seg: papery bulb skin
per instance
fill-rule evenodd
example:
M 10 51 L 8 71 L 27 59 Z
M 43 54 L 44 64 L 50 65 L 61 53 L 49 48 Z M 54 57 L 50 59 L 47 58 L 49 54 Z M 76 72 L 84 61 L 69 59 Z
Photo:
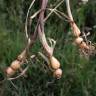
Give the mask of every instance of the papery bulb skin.
M 10 67 L 9 66 L 6 70 L 7 77 L 10 77 L 15 74 L 15 70 L 14 70 Z
M 11 67 L 12 69 L 17 70 L 20 68 L 20 61 L 16 60 L 12 62 Z
M 55 70 L 53 74 L 55 78 L 60 79 L 62 75 L 62 71 L 59 67 L 59 69 Z
M 74 36 L 79 37 L 81 33 L 79 28 L 78 27 L 75 23 L 72 23 L 71 25 L 72 31 L 73 29 Z
M 80 48 L 85 49 L 87 49 L 88 51 L 89 47 L 85 42 L 83 42 L 80 44 Z
M 50 60 L 51 66 L 52 68 L 56 70 L 56 69 L 60 68 L 60 63 L 53 55 Z
M 75 40 L 75 43 L 79 45 L 80 44 L 83 42 L 83 38 L 79 37 L 78 36 Z

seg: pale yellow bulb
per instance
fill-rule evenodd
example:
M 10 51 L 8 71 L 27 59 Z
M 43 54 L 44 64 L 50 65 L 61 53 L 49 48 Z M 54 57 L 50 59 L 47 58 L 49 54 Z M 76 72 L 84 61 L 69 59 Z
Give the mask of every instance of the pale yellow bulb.
M 79 37 L 78 36 L 75 40 L 75 43 L 79 45 L 80 44 L 83 42 L 83 38 Z
M 56 69 L 58 70 L 55 70 L 53 74 L 55 78 L 60 79 L 62 75 L 62 70 L 60 69 Z
M 56 69 L 60 68 L 60 62 L 54 57 L 53 56 L 50 60 L 51 66 L 52 68 L 56 70 Z
M 15 70 L 18 70 L 20 67 L 20 61 L 16 60 L 12 62 L 11 67 L 12 68 Z
M 89 49 L 89 46 L 84 42 L 83 41 L 80 45 L 80 48 L 87 49 Z
M 10 67 L 9 67 L 6 69 L 7 77 L 10 77 L 15 74 L 15 70 L 14 70 Z

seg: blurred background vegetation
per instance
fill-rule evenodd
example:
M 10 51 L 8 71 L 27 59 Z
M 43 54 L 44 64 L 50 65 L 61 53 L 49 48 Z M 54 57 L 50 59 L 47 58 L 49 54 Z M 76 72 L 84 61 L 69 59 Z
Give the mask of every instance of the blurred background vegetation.
M 45 27 L 46 33 L 46 37 L 54 38 L 57 42 L 56 47 L 54 52 L 54 56 L 55 56 L 60 60 L 62 69 L 63 71 L 63 75 L 61 79 L 59 80 L 54 79 L 47 68 L 45 70 L 45 63 L 41 57 L 37 55 L 36 59 L 31 62 L 30 61 L 31 66 L 28 71 L 27 73 L 27 77 L 22 77 L 18 79 L 12 81 L 0 82 L 0 96 L 96 96 L 96 56 L 93 57 L 89 59 L 83 58 L 85 57 L 80 56 L 79 51 L 77 47 L 73 45 L 73 36 L 72 36 L 70 27 L 68 23 L 68 22 L 60 20 L 56 15 L 52 14 L 52 16 L 50 17 L 46 23 Z M 26 39 L 24 31 L 24 27 L 26 15 L 29 6 L 32 0 L 0 0 L 0 81 L 2 78 L 2 70 L 5 70 L 7 66 L 9 66 L 12 61 L 13 60 L 17 57 L 19 53 L 23 50 L 26 45 Z M 71 2 L 71 7 L 74 19 L 77 24 L 81 29 L 83 32 L 85 27 L 91 28 L 90 29 L 91 35 L 87 38 L 93 42 L 96 42 L 96 1 L 94 0 L 89 0 L 88 4 L 84 4 L 79 0 L 70 0 Z M 34 46 L 33 46 L 30 54 L 37 54 L 37 52 L 42 51 L 41 43 L 37 40 L 37 41 Z M 58 3 L 61 0 L 49 0 L 48 6 L 54 7 L 56 2 Z M 66 7 L 64 2 L 58 9 L 65 13 L 66 13 Z M 32 9 L 32 13 L 36 11 L 38 7 L 38 2 L 39 0 L 36 1 L 37 5 Z M 35 26 L 35 23 L 31 25 Z

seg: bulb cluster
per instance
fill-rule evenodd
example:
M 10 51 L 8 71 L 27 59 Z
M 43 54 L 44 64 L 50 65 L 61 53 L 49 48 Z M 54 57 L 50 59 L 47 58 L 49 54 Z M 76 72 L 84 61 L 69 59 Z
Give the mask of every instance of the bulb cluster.
M 76 24 L 75 23 L 74 21 L 72 24 L 71 22 L 71 27 L 73 31 L 74 36 L 76 37 L 75 42 L 81 49 L 85 49 L 89 50 L 89 47 L 86 43 L 82 37 L 80 37 L 81 32 L 80 31 L 80 30 Z
M 82 49 L 87 49 L 88 51 L 89 47 L 86 43 L 86 41 L 85 43 L 82 37 L 78 37 L 75 39 L 75 43 Z
M 21 62 L 17 60 L 16 60 L 12 62 L 10 66 L 11 67 L 9 67 L 6 69 L 7 77 L 10 77 L 15 74 L 17 70 L 21 67 Z
M 82 37 L 80 37 L 81 31 L 80 30 L 74 21 L 70 7 L 70 3 L 69 0 L 66 0 L 66 2 L 67 10 L 70 22 L 71 27 L 74 35 L 76 37 L 75 42 L 81 49 L 87 49 L 88 51 L 89 47 L 88 44 L 84 41 Z M 84 1 L 85 0 L 83 0 L 83 1 Z
M 37 34 L 43 47 L 45 52 L 46 52 L 46 56 L 50 57 L 49 58 L 50 63 L 50 67 L 53 69 L 53 73 L 54 77 L 58 78 L 57 79 L 61 78 L 62 74 L 62 70 L 60 68 L 60 63 L 53 55 L 53 53 L 55 45 L 55 40 L 54 43 L 52 39 L 50 42 L 52 46 L 49 46 L 47 42 L 44 30 L 44 22 L 43 22 L 45 17 L 44 15 L 46 7 L 47 7 L 48 0 L 42 0 L 42 3 L 39 4 L 41 4 L 41 8 L 39 8 L 43 11 L 40 11 L 38 17 L 39 17 L 38 20 L 36 27 L 34 31 L 34 33 L 32 37 L 29 37 L 27 31 L 27 24 L 29 12 L 31 8 L 35 1 L 36 0 L 33 0 L 29 7 L 26 19 L 25 29 L 26 31 L 26 36 L 28 39 L 29 40 L 30 38 L 30 44 L 28 41 L 28 44 L 26 48 L 24 48 L 28 50 L 25 50 L 20 54 L 16 60 L 11 63 L 10 67 L 7 68 L 6 71 L 7 76 L 10 77 L 15 74 L 17 70 L 21 68 L 21 66 L 25 61 L 27 56 L 26 56 L 28 52 L 26 52 L 30 49 L 28 48 L 31 48 L 34 43 L 35 39 L 36 41 L 37 36 Z
M 62 75 L 62 70 L 60 68 L 60 63 L 53 55 L 50 59 L 50 65 L 53 70 L 53 76 L 58 79 L 60 79 Z
M 34 18 L 37 13 L 39 14 L 38 17 L 36 28 L 35 28 L 33 36 L 31 35 L 33 37 L 28 36 L 27 29 L 27 25 L 28 21 L 27 23 L 28 20 L 27 20 L 29 16 L 29 11 L 34 3 L 36 1 L 34 0 L 33 0 L 29 7 L 26 19 L 26 24 L 25 28 L 26 32 L 26 36 L 28 39 L 29 41 L 30 39 L 30 44 L 27 45 L 27 46 L 24 51 L 20 54 L 16 60 L 11 63 L 10 67 L 7 68 L 6 71 L 7 76 L 10 77 L 15 74 L 17 70 L 21 68 L 21 66 L 25 61 L 27 57 L 27 55 L 29 48 L 31 48 L 34 43 L 35 39 L 36 40 L 38 34 L 41 44 L 42 44 L 45 51 L 47 53 L 46 56 L 49 57 L 50 67 L 51 67 L 53 72 L 53 76 L 58 79 L 60 79 L 62 75 L 62 71 L 60 67 L 60 63 L 53 55 L 54 48 L 55 46 L 55 41 L 54 43 L 52 39 L 51 45 L 53 46 L 50 47 L 47 42 L 44 30 L 44 25 L 45 15 L 44 17 L 45 10 L 47 6 L 48 0 L 40 0 L 43 2 L 41 3 L 40 1 L 41 7 L 40 9 L 42 10 L 38 13 L 38 12 L 33 15 Z M 72 15 L 70 7 L 69 0 L 66 0 L 67 9 L 69 17 L 68 18 L 68 19 L 70 22 L 71 27 L 73 31 L 74 36 L 76 37 L 74 42 L 82 49 L 86 49 L 89 50 L 89 46 L 88 45 L 80 35 L 81 34 L 80 30 L 74 21 Z M 83 2 L 87 1 L 86 2 L 89 0 L 82 0 Z M 28 50 L 26 50 L 27 47 Z
M 17 70 L 21 68 L 21 66 L 24 62 L 26 58 L 26 50 L 24 50 L 18 57 L 18 58 L 11 63 L 11 64 L 6 70 L 7 77 L 10 77 L 15 74 Z

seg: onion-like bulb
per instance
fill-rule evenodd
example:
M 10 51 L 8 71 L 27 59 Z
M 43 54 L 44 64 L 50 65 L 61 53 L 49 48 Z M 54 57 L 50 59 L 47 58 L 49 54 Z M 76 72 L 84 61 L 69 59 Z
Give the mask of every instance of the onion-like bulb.
M 7 77 L 10 77 L 15 74 L 16 71 L 14 70 L 10 67 L 9 66 L 6 70 Z
M 21 66 L 21 62 L 17 60 L 16 60 L 12 62 L 11 66 L 6 69 L 6 73 L 8 77 L 10 77 L 15 74 L 15 73 Z
M 56 69 L 60 68 L 60 63 L 53 55 L 50 59 L 50 64 L 52 68 L 56 70 Z
M 80 44 L 80 48 L 85 49 L 87 49 L 88 51 L 89 47 L 85 42 L 83 42 Z
M 75 40 L 75 43 L 79 45 L 80 44 L 83 42 L 83 38 L 79 37 L 78 36 Z
M 11 67 L 12 69 L 17 70 L 20 68 L 20 61 L 16 60 L 12 62 Z
M 55 78 L 60 79 L 62 75 L 62 71 L 59 67 L 59 69 L 55 70 L 53 74 Z

